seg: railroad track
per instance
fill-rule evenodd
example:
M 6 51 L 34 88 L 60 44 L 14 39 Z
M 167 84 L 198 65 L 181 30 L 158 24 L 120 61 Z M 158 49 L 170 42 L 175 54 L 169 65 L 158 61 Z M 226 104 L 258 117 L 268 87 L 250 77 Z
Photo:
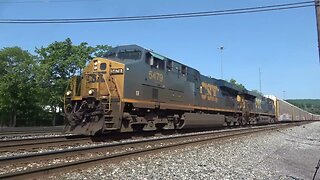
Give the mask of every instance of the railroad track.
M 88 166 L 97 164 L 102 162 L 119 160 L 119 159 L 142 154 L 159 151 L 166 149 L 189 145 L 195 143 L 203 143 L 217 139 L 228 138 L 235 136 L 240 136 L 258 132 L 290 127 L 303 124 L 301 123 L 293 123 L 289 124 L 282 124 L 254 127 L 242 128 L 227 130 L 223 130 L 207 132 L 178 135 L 168 136 L 157 138 L 153 138 L 138 140 L 133 140 L 122 142 L 103 144 L 91 146 L 74 148 L 48 152 L 22 155 L 12 157 L 0 158 L 0 179 L 21 179 L 38 177 L 50 174 Z
M 56 130 L 54 131 L 47 132 L 39 131 L 21 131 L 5 132 L 0 132 L 0 137 L 8 137 L 13 136 L 11 137 L 20 136 L 29 136 L 36 135 L 41 134 L 39 135 L 46 134 L 55 134 L 53 133 L 59 134 L 57 133 L 61 134 L 62 131 Z
M 73 138 L 73 136 L 65 136 L 61 135 L 61 136 L 38 137 L 33 138 L 19 139 L 6 140 L 0 141 L 0 156 L 2 154 L 1 153 L 10 152 L 12 153 L 19 152 L 27 151 L 32 152 L 36 151 L 39 149 L 49 149 L 55 147 L 72 146 L 79 144 L 82 144 L 92 142 L 92 141 L 89 137 L 77 138 Z
M 54 127 L 19 127 L 13 128 L 9 127 L 5 128 L 0 128 L 0 137 L 3 136 L 14 136 L 29 135 L 40 134 L 61 133 L 63 129 L 63 126 L 58 126 Z

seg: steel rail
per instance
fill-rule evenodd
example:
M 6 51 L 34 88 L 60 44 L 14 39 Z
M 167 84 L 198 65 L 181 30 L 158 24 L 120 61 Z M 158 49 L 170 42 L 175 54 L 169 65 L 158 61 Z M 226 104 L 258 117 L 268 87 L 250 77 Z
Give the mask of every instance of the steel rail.
M 76 143 L 92 142 L 92 141 L 89 137 L 77 138 L 68 138 L 68 136 L 55 136 L 51 137 L 42 137 L 38 138 L 18 139 L 10 140 L 0 141 L 0 152 L 8 152 L 8 151 L 12 152 L 24 150 L 33 150 L 39 148 L 46 148 L 56 146 L 61 146 L 68 145 L 71 143 L 75 144 Z
M 33 162 L 36 160 L 40 160 L 44 161 L 50 159 L 72 156 L 73 155 L 81 155 L 87 153 L 105 153 L 114 150 L 119 150 L 115 153 L 109 153 L 91 158 L 48 166 L 9 173 L 0 175 L 0 179 L 17 179 L 44 176 L 54 173 L 64 171 L 67 169 L 73 169 L 90 165 L 109 160 L 113 160 L 119 158 L 144 153 L 149 153 L 153 151 L 161 150 L 169 148 L 210 141 L 217 139 L 226 138 L 237 136 L 245 135 L 258 132 L 290 127 L 302 124 L 300 123 L 292 123 L 290 124 L 282 124 L 243 128 L 202 133 L 188 134 L 181 135 L 170 137 L 163 137 L 155 139 L 146 139 L 138 141 L 134 141 L 100 145 L 85 147 L 49 152 L 23 155 L 19 156 L 4 158 L 0 158 L 0 162 L 1 166 L 5 166 L 7 164 L 15 164 L 15 165 L 28 162 Z
M 25 131 L 27 132 L 8 132 L 10 133 L 4 132 L 0 132 L 0 138 L 12 137 L 23 136 L 41 135 L 44 134 L 42 135 L 57 134 L 62 134 L 62 131 L 54 131 L 50 132 L 36 131 L 27 131 L 29 132 Z
M 13 135 L 25 135 L 43 133 L 53 133 L 62 132 L 63 128 L 63 126 L 59 126 L 55 127 L 25 127 L 9 128 L 11 127 L 5 128 L 0 128 L 0 136 Z

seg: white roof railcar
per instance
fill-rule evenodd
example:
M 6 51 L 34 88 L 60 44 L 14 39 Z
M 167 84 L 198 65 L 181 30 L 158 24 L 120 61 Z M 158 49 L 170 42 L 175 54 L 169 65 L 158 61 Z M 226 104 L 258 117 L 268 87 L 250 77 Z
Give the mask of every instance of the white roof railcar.
M 310 120 L 314 120 L 315 118 L 319 118 L 315 115 L 304 110 L 277 97 L 273 95 L 266 95 L 265 97 L 269 98 L 273 100 L 275 104 L 275 113 L 278 120 L 279 121 L 291 121 Z

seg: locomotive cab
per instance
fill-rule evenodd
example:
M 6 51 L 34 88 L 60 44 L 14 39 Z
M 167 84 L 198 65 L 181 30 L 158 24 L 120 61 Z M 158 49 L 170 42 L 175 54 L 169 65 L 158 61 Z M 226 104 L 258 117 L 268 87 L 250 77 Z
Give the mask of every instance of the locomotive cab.
M 84 69 L 81 76 L 72 78 L 71 82 L 65 94 L 65 111 L 67 122 L 65 132 L 78 134 L 93 135 L 101 132 L 120 131 L 122 125 L 123 113 L 124 109 L 130 108 L 130 104 L 126 103 L 131 97 L 139 98 L 141 90 L 133 90 L 134 86 L 137 88 L 138 79 L 144 80 L 145 78 L 143 73 L 146 67 L 150 65 L 154 68 L 160 70 L 164 68 L 164 64 L 155 56 L 157 55 L 136 45 L 134 45 L 116 47 L 111 50 L 102 58 L 94 58 Z M 140 78 L 135 75 L 140 72 Z

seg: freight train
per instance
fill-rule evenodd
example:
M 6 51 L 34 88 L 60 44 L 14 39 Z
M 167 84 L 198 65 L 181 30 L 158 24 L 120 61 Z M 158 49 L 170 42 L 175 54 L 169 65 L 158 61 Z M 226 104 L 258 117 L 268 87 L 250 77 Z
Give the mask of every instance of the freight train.
M 66 125 L 64 131 L 70 133 L 88 135 L 94 135 L 98 133 L 144 131 L 151 131 L 169 129 L 207 128 L 225 126 L 233 126 L 251 124 L 272 123 L 282 120 L 312 120 L 320 117 L 306 112 L 307 115 L 289 112 L 289 107 L 285 116 L 280 113 L 285 102 L 266 97 L 260 94 L 234 85 L 226 81 L 202 75 L 199 71 L 174 60 L 136 45 L 127 45 L 113 48 L 101 58 L 94 58 L 84 69 L 81 75 L 73 77 L 65 94 L 65 109 Z
M 306 111 L 289 103 L 288 102 L 271 95 L 267 95 L 266 97 L 272 99 L 274 102 L 276 108 L 275 111 L 277 121 L 283 121 L 283 122 L 287 121 L 314 120 L 320 120 L 320 115 L 313 114 Z

